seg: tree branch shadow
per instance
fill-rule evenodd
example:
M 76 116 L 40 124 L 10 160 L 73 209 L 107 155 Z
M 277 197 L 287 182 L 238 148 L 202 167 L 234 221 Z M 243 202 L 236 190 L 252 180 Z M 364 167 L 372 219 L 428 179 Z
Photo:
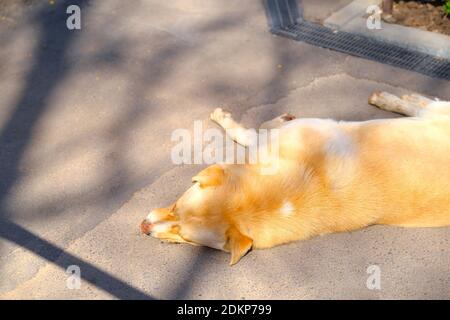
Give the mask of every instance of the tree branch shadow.
M 153 299 L 151 296 L 137 289 L 108 273 L 94 266 L 88 262 L 73 255 L 41 238 L 22 227 L 14 223 L 5 221 L 0 224 L 0 237 L 16 244 L 29 250 L 50 262 L 58 266 L 64 270 L 71 265 L 76 265 L 81 268 L 82 275 L 82 279 L 120 299 Z
M 88 4 L 89 0 L 74 0 L 72 1 L 60 1 L 52 7 L 42 6 L 33 16 L 31 20 L 36 27 L 36 32 L 39 38 L 35 53 L 35 58 L 11 115 L 0 132 L 0 237 L 30 251 L 65 270 L 68 265 L 78 265 L 83 273 L 83 279 L 118 298 L 125 299 L 152 299 L 152 297 L 104 271 L 50 243 L 12 221 L 12 214 L 7 207 L 7 199 L 13 187 L 20 178 L 19 164 L 30 143 L 35 126 L 48 107 L 50 99 L 58 87 L 59 82 L 66 76 L 71 67 L 70 62 L 67 57 L 71 46 L 79 34 L 77 30 L 71 31 L 66 28 L 65 14 L 60 14 L 70 5 L 78 5 L 82 10 Z

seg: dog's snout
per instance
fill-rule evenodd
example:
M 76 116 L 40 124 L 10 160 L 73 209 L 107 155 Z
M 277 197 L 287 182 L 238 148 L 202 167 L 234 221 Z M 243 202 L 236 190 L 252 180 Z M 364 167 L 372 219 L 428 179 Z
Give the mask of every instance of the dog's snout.
M 153 227 L 153 224 L 149 221 L 146 219 L 144 219 L 141 224 L 140 227 L 141 233 L 148 235 L 151 231 Z

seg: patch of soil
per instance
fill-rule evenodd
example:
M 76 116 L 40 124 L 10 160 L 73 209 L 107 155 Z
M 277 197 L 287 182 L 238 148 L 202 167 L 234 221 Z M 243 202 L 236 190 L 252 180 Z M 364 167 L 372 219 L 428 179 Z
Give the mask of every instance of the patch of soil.
M 450 19 L 445 12 L 442 5 L 433 5 L 429 3 L 422 3 L 415 1 L 400 1 L 394 4 L 393 16 L 396 21 L 394 23 L 410 27 L 415 27 L 424 30 L 441 33 L 446 35 L 450 35 Z

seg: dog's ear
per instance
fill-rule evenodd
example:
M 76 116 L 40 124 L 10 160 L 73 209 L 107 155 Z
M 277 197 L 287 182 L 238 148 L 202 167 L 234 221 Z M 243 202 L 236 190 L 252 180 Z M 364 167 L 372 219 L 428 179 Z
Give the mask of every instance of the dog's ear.
M 231 258 L 230 265 L 235 265 L 252 247 L 253 243 L 252 239 L 242 234 L 236 227 L 233 226 L 228 229 L 227 234 L 227 242 L 224 249 L 231 253 Z
M 216 164 L 209 167 L 208 167 L 200 172 L 195 176 L 192 178 L 192 182 L 198 182 L 202 188 L 213 186 L 216 186 L 222 184 L 224 177 L 224 170 L 221 166 Z

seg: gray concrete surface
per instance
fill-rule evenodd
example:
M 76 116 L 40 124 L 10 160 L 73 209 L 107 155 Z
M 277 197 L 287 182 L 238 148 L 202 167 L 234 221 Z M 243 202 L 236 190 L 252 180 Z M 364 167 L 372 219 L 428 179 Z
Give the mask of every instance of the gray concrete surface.
M 54 4 L 31 2 L 19 11 L 2 8 L 0 15 L 0 170 L 0 299 L 37 298 L 49 299 L 154 298 L 312 299 L 317 298 L 449 298 L 450 229 L 406 229 L 378 226 L 352 233 L 329 235 L 268 250 L 252 252 L 234 267 L 229 267 L 227 254 L 206 248 L 168 244 L 138 234 L 138 224 L 151 208 L 169 204 L 190 185 L 190 178 L 201 166 L 175 166 L 170 159 L 170 133 L 177 128 L 192 129 L 194 120 L 203 120 L 206 126 L 214 126 L 207 120 L 209 112 L 220 105 L 229 109 L 248 126 L 287 111 L 299 116 L 360 120 L 395 116 L 367 105 L 367 99 L 372 90 L 386 90 L 396 93 L 417 92 L 450 100 L 450 83 L 392 67 L 295 42 L 269 34 L 263 8 L 259 1 L 174 0 L 170 1 L 91 1 L 82 1 L 82 31 L 68 31 L 65 27 L 67 1 L 58 1 Z M 304 11 L 319 20 L 330 14 L 329 4 L 337 1 L 323 1 L 323 12 L 313 0 L 303 0 Z M 81 267 L 82 283 L 80 290 L 68 290 L 66 268 L 75 264 Z M 381 271 L 381 290 L 368 290 L 366 268 L 377 264 Z
M 328 17 L 335 12 L 338 11 L 353 1 L 354 0 L 321 0 L 317 1 L 305 0 L 298 0 L 299 5 L 302 10 L 303 17 L 307 20 L 317 22 L 322 22 Z
M 380 5 L 380 0 L 356 0 L 327 17 L 323 22 L 324 25 L 337 30 L 359 34 L 389 43 L 395 44 L 401 47 L 446 59 L 450 59 L 450 37 L 443 34 L 395 24 L 391 24 L 380 20 L 380 29 L 371 29 L 367 28 L 367 21 L 368 17 L 367 10 L 371 5 Z

